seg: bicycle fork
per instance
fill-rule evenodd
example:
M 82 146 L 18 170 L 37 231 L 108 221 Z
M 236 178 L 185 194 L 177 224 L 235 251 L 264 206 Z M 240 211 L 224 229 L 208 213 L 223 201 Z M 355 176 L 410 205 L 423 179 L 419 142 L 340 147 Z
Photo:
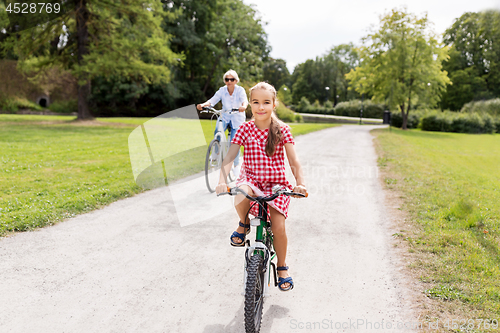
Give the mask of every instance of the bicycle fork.
M 245 295 L 245 291 L 247 280 L 247 268 L 249 260 L 252 255 L 262 255 L 260 254 L 256 254 L 256 251 L 261 251 L 264 255 L 264 263 L 263 263 L 265 271 L 263 285 L 264 283 L 264 298 L 270 297 L 269 289 L 271 281 L 271 272 L 273 272 L 274 283 L 277 287 L 277 275 L 276 268 L 275 264 L 271 262 L 275 255 L 270 253 L 269 249 L 263 244 L 257 241 L 252 247 L 248 239 L 246 242 L 247 246 L 245 256 L 246 260 L 244 265 L 243 286 L 243 290 L 241 294 L 243 296 Z

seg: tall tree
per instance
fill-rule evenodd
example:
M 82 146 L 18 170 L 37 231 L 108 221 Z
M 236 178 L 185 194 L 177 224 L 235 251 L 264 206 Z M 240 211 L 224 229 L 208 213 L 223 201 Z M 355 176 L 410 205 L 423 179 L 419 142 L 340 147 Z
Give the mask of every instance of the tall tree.
M 313 102 L 316 100 L 332 100 L 334 104 L 353 98 L 353 94 L 348 91 L 348 82 L 344 75 L 357 65 L 359 59 L 356 50 L 352 44 L 342 44 L 337 46 L 332 47 L 326 55 L 309 60 L 296 66 L 292 75 L 292 83 L 293 100 L 295 104 L 304 97 Z
M 173 51 L 185 54 L 184 66 L 175 70 L 174 84 L 179 93 L 178 102 L 184 104 L 210 97 L 222 84 L 222 76 L 229 68 L 237 71 L 241 81 L 254 81 L 261 80 L 263 75 L 262 67 L 269 54 L 269 47 L 263 25 L 257 11 L 240 0 L 201 0 L 197 1 L 175 0 L 163 0 L 168 10 L 178 14 L 178 18 L 174 21 L 165 22 L 165 31 L 174 36 L 171 43 Z
M 404 9 L 394 9 L 389 13 L 381 17 L 380 26 L 363 39 L 364 46 L 360 48 L 361 65 L 347 74 L 347 78 L 358 92 L 371 94 L 374 100 L 389 103 L 391 107 L 396 106 L 400 109 L 403 120 L 403 129 L 407 129 L 408 115 L 412 105 L 418 104 L 433 106 L 439 101 L 439 94 L 450 82 L 446 71 L 442 71 L 442 61 L 448 57 L 448 47 L 440 45 L 435 35 L 428 28 L 429 23 L 426 15 L 420 18 Z
M 449 61 L 443 62 L 443 67 L 449 74 L 452 83 L 442 95 L 441 107 L 445 109 L 459 110 L 464 104 L 473 100 L 487 99 L 500 96 L 500 12 L 494 10 L 479 13 L 466 12 L 445 31 L 443 40 L 445 44 L 451 47 Z
M 177 93 L 175 97 L 176 102 L 179 106 L 188 104 L 205 99 L 203 89 L 206 81 L 201 77 L 210 70 L 213 63 L 213 54 L 209 49 L 207 36 L 210 32 L 214 20 L 218 20 L 216 13 L 217 5 L 217 0 L 199 0 L 195 1 L 175 0 L 162 0 L 166 10 L 177 15 L 176 20 L 169 20 L 167 17 L 164 22 L 164 28 L 167 33 L 172 36 L 171 45 L 172 50 L 177 53 L 181 53 L 185 55 L 185 59 L 182 67 L 176 68 L 174 72 L 173 84 Z
M 98 76 L 109 78 L 112 77 L 131 78 L 147 82 L 168 82 L 171 78 L 171 66 L 180 62 L 184 57 L 173 52 L 169 47 L 170 36 L 165 33 L 161 27 L 162 19 L 166 14 L 171 20 L 175 16 L 165 12 L 160 0 L 150 0 L 146 2 L 138 2 L 131 0 L 74 0 L 66 5 L 72 5 L 72 9 L 56 19 L 27 30 L 22 31 L 8 38 L 6 42 L 9 48 L 19 57 L 20 67 L 28 71 L 42 70 L 55 66 L 59 66 L 70 71 L 78 80 L 78 119 L 92 118 L 88 103 L 91 79 Z
M 203 92 L 207 95 L 214 93 L 209 91 L 209 87 L 219 87 L 222 83 L 222 76 L 227 70 L 231 68 L 238 72 L 240 80 L 254 82 L 262 79 L 263 75 L 262 67 L 268 56 L 270 51 L 267 39 L 267 35 L 263 29 L 262 22 L 257 11 L 250 6 L 244 4 L 242 0 L 218 0 L 215 13 L 215 17 L 207 35 L 207 48 L 209 52 L 206 55 L 212 54 L 211 62 L 211 66 L 205 74 L 204 72 L 205 81 Z
M 308 101 L 313 102 L 318 99 L 324 99 L 326 95 L 325 85 L 321 78 L 320 62 L 322 61 L 320 57 L 316 57 L 316 59 L 309 59 L 304 62 L 297 65 L 294 69 L 292 76 L 292 99 L 294 104 L 297 104 L 304 96 Z
M 269 58 L 265 63 L 263 67 L 263 80 L 268 82 L 274 86 L 278 91 L 283 85 L 290 86 L 290 74 L 286 65 L 286 61 L 282 59 Z
M 350 96 L 348 88 L 349 84 L 345 76 L 349 71 L 357 66 L 359 62 L 359 57 L 357 52 L 352 43 L 348 44 L 342 44 L 332 47 L 329 53 L 324 58 L 324 63 L 325 85 L 329 87 L 331 92 L 329 95 L 334 105 L 341 101 L 346 101 L 355 97 L 356 96 Z

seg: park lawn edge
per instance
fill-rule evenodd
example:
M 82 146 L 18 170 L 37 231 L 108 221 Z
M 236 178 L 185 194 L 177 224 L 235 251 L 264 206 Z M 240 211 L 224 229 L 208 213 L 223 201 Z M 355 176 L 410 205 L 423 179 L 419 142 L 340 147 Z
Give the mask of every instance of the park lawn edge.
M 434 272 L 426 263 L 439 264 L 440 256 L 423 251 L 419 247 L 418 240 L 424 235 L 424 227 L 417 222 L 418 214 L 414 209 L 417 200 L 409 186 L 402 185 L 406 175 L 397 171 L 395 166 L 391 159 L 387 159 L 387 155 L 379 139 L 378 134 L 390 131 L 390 129 L 373 129 L 371 132 L 375 149 L 378 157 L 379 178 L 385 194 L 385 205 L 393 219 L 393 227 L 400 232 L 393 234 L 393 249 L 406 265 L 402 269 L 404 274 L 409 278 L 406 285 L 415 304 L 414 308 L 419 321 L 424 323 L 422 332 L 437 332 L 429 328 L 429 324 L 439 322 L 439 331 L 459 332 L 459 330 L 442 327 L 446 323 L 452 324 L 452 320 L 471 319 L 475 320 L 486 319 L 495 319 L 500 321 L 498 314 L 474 304 L 465 303 L 457 299 L 447 299 L 431 297 L 429 291 L 442 287 L 441 283 L 427 280 L 423 281 L 423 277 L 432 277 Z M 496 331 L 494 329 L 466 330 L 470 332 Z M 424 133 L 433 133 L 422 131 L 418 128 L 407 131 L 416 131 Z M 485 136 L 499 134 L 481 134 Z

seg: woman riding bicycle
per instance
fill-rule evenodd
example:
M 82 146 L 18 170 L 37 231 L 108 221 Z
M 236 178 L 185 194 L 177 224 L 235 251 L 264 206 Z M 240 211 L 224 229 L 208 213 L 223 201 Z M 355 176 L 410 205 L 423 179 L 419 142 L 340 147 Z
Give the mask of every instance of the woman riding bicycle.
M 202 107 L 213 106 L 222 100 L 222 108 L 221 117 L 219 118 L 215 127 L 214 135 L 216 134 L 218 122 L 222 122 L 224 133 L 229 125 L 231 127 L 230 138 L 229 142 L 233 139 L 240 125 L 244 123 L 246 118 L 245 113 L 248 103 L 247 96 L 244 88 L 237 85 L 239 78 L 237 73 L 233 70 L 229 70 L 224 74 L 223 79 L 225 86 L 220 88 L 214 95 L 214 96 L 204 103 L 197 105 L 197 109 L 202 111 Z M 235 177 L 238 177 L 240 169 L 239 160 L 239 152 L 234 161 L 234 168 L 233 170 Z M 238 109 L 239 113 L 228 113 L 233 109 Z

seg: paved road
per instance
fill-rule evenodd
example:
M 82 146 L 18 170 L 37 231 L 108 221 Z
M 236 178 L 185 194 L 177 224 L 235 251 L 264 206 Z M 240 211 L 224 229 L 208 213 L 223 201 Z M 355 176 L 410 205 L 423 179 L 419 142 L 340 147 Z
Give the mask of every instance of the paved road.
M 199 332 L 206 333 L 243 332 L 243 314 L 242 281 L 243 249 L 230 247 L 228 239 L 238 219 L 233 209 L 210 218 L 203 222 L 181 226 L 175 214 L 174 202 L 167 188 L 160 188 L 114 203 L 103 209 L 73 218 L 55 226 L 0 239 L 0 332 Z M 411 299 L 397 258 L 390 245 L 391 230 L 384 206 L 384 194 L 377 177 L 376 156 L 369 130 L 375 127 L 349 125 L 316 132 L 296 138 L 296 147 L 305 170 L 310 196 L 306 199 L 293 199 L 287 223 L 289 239 L 289 256 L 287 262 L 296 285 L 293 291 L 285 293 L 273 289 L 264 306 L 263 332 L 387 332 L 387 325 L 416 320 L 409 307 Z

